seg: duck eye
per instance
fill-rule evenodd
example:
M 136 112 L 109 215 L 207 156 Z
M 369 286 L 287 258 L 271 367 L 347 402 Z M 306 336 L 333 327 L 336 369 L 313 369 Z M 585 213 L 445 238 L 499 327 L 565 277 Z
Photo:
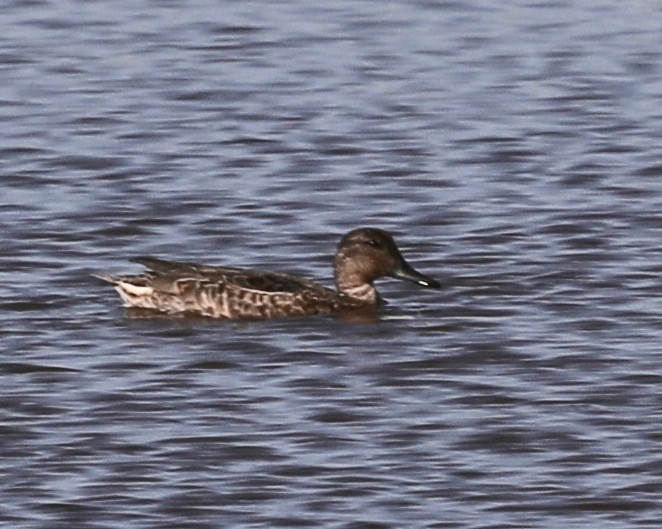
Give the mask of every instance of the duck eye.
M 367 241 L 368 245 L 369 245 L 376 248 L 381 248 L 382 246 L 381 242 L 373 239 L 370 239 Z

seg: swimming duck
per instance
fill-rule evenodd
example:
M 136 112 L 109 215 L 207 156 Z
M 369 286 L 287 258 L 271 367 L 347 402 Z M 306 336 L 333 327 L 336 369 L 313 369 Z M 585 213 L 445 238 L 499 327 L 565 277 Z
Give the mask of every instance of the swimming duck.
M 215 318 L 238 319 L 312 315 L 326 313 L 339 313 L 375 308 L 381 300 L 372 282 L 385 276 L 411 281 L 427 288 L 440 288 L 439 282 L 416 271 L 406 262 L 389 232 L 375 228 L 358 228 L 344 235 L 339 243 L 334 261 L 335 282 L 337 290 L 326 288 L 306 279 L 286 274 L 163 260 L 152 257 L 140 257 L 132 260 L 147 267 L 147 272 L 137 275 L 95 275 L 100 279 L 113 284 L 126 307 L 137 307 L 172 314 L 195 314 Z

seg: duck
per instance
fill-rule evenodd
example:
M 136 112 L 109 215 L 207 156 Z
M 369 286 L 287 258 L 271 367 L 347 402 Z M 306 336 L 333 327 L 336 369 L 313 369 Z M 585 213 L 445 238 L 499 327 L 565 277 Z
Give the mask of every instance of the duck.
M 383 302 L 374 285 L 374 281 L 387 276 L 415 283 L 422 287 L 438 289 L 441 285 L 438 281 L 417 271 L 404 259 L 391 234 L 379 228 L 364 227 L 350 231 L 342 237 L 338 245 L 333 264 L 336 290 L 331 289 L 304 278 L 282 273 L 166 260 L 154 257 L 138 257 L 131 260 L 146 267 L 145 273 L 130 275 L 93 274 L 96 278 L 113 285 L 125 307 L 145 309 L 171 315 L 184 314 L 223 319 L 262 319 L 374 310 Z

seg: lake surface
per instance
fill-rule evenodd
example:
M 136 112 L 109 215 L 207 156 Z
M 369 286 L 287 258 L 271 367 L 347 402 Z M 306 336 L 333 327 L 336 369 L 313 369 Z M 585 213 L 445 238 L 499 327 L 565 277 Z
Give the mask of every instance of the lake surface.
M 351 1 L 131 1 L 55 2 L 16 0 L 0 5 L 0 306 L 0 522 L 11 529 L 294 528 L 657 528 L 662 518 L 662 4 L 656 1 Z M 130 316 L 111 289 L 89 277 L 94 272 L 137 272 L 129 257 L 147 255 L 293 272 L 332 285 L 331 259 L 341 234 L 365 224 L 391 230 L 411 264 L 444 285 L 438 292 L 386 279 L 378 285 L 388 304 L 375 322 L 353 323 L 330 317 L 243 323 Z

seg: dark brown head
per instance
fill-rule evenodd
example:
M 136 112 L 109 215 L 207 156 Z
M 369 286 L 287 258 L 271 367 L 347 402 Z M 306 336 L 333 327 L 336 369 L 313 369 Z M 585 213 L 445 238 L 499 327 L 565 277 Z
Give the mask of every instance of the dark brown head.
M 339 291 L 351 295 L 351 291 L 360 291 L 362 287 L 372 287 L 373 281 L 384 276 L 388 276 L 411 281 L 425 287 L 440 288 L 440 284 L 435 280 L 420 273 L 413 269 L 405 260 L 398 249 L 391 235 L 386 231 L 375 228 L 360 228 L 347 233 L 340 241 L 335 258 L 334 265 L 336 284 Z

